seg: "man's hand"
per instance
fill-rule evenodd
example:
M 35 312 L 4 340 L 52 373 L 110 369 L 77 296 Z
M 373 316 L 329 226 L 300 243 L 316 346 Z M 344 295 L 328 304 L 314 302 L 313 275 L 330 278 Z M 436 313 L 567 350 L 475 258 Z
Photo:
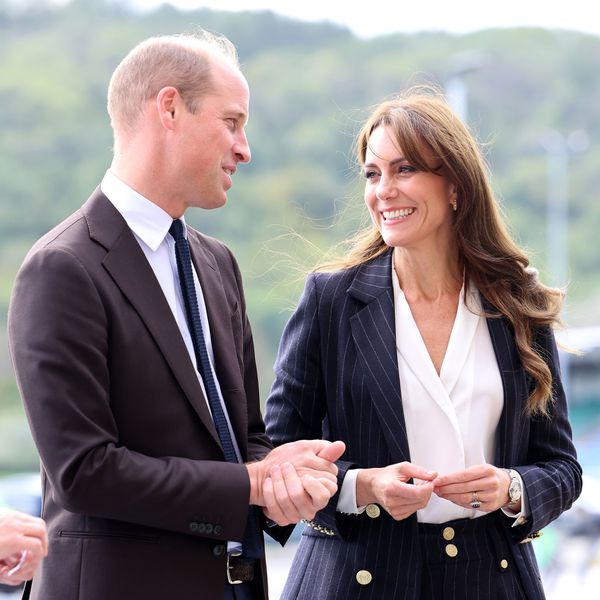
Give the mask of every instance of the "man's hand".
M 371 503 L 376 503 L 380 505 L 396 520 L 403 520 L 427 505 L 433 491 L 433 481 L 438 474 L 408 462 L 404 462 L 380 468 L 361 469 L 357 477 L 357 505 L 362 506 Z M 417 483 L 407 483 L 412 478 L 422 480 Z
M 48 545 L 46 526 L 43 520 L 26 514 L 12 511 L 3 511 L 0 515 L 0 583 L 11 585 L 17 585 L 32 578 L 34 573 L 43 557 L 47 555 Z
M 332 442 L 321 440 L 303 440 L 282 445 L 274 449 L 261 461 L 247 465 L 251 484 L 250 503 L 265 507 L 265 514 L 282 526 L 297 522 L 304 518 L 310 519 L 324 507 L 337 490 L 337 467 L 333 463 L 340 458 L 345 450 L 345 445 L 342 441 Z

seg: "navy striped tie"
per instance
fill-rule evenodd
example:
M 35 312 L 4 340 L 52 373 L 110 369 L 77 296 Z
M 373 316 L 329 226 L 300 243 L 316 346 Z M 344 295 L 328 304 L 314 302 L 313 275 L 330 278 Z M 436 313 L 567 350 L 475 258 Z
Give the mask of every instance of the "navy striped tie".
M 175 249 L 179 278 L 186 311 L 186 315 L 196 358 L 197 367 L 203 381 L 212 416 L 222 447 L 226 461 L 239 463 L 235 450 L 211 366 L 202 327 L 194 281 L 189 245 L 185 237 L 183 223 L 179 220 L 174 220 L 169 230 L 175 241 Z M 243 542 L 243 555 L 249 558 L 259 558 L 263 555 L 262 544 L 262 537 L 259 531 L 256 512 L 256 508 L 250 507 L 248 520 Z

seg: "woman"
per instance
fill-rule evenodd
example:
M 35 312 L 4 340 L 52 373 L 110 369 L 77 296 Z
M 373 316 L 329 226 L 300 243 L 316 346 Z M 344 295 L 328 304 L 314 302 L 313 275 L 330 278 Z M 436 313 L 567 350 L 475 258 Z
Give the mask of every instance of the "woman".
M 581 491 L 581 470 L 573 447 L 552 328 L 559 320 L 562 292 L 540 284 L 523 251 L 510 238 L 502 222 L 477 143 L 440 96 L 414 91 L 379 106 L 363 126 L 356 144 L 365 179 L 364 199 L 374 225 L 357 238 L 346 260 L 320 268 L 308 277 L 303 295 L 283 334 L 275 369 L 276 377 L 266 408 L 267 430 L 275 444 L 311 437 L 345 441 L 348 450 L 338 464 L 340 493 L 306 526 L 282 599 L 444 599 L 545 598 L 531 542 L 542 528 L 570 507 Z

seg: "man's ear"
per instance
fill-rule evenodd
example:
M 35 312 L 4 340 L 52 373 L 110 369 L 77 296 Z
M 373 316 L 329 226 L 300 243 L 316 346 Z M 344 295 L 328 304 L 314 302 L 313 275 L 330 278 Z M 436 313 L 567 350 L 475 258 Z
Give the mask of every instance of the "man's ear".
M 156 96 L 156 106 L 158 115 L 161 123 L 164 128 L 171 130 L 174 128 L 174 122 L 178 111 L 182 109 L 181 97 L 178 91 L 175 87 L 169 86 L 161 89 Z

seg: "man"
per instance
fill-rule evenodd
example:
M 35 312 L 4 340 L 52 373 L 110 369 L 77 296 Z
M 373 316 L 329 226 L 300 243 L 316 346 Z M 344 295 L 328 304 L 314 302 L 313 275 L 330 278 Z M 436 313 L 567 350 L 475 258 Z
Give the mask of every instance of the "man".
M 266 580 L 257 512 L 248 505 L 263 506 L 268 516 L 281 525 L 314 515 L 336 491 L 334 462 L 344 450 L 341 442 L 308 441 L 272 450 L 260 415 L 254 353 L 239 271 L 231 252 L 219 242 L 184 226 L 182 216 L 188 207 L 209 209 L 223 206 L 238 164 L 251 160 L 244 129 L 248 116 L 249 91 L 230 41 L 204 32 L 196 37 L 158 37 L 139 44 L 117 67 L 109 85 L 108 108 L 114 133 L 114 159 L 100 186 L 81 209 L 37 242 L 26 258 L 15 283 L 9 314 L 9 342 L 19 386 L 42 463 L 45 517 L 49 526 L 50 552 L 25 595 L 35 600 L 70 600 L 267 598 Z

